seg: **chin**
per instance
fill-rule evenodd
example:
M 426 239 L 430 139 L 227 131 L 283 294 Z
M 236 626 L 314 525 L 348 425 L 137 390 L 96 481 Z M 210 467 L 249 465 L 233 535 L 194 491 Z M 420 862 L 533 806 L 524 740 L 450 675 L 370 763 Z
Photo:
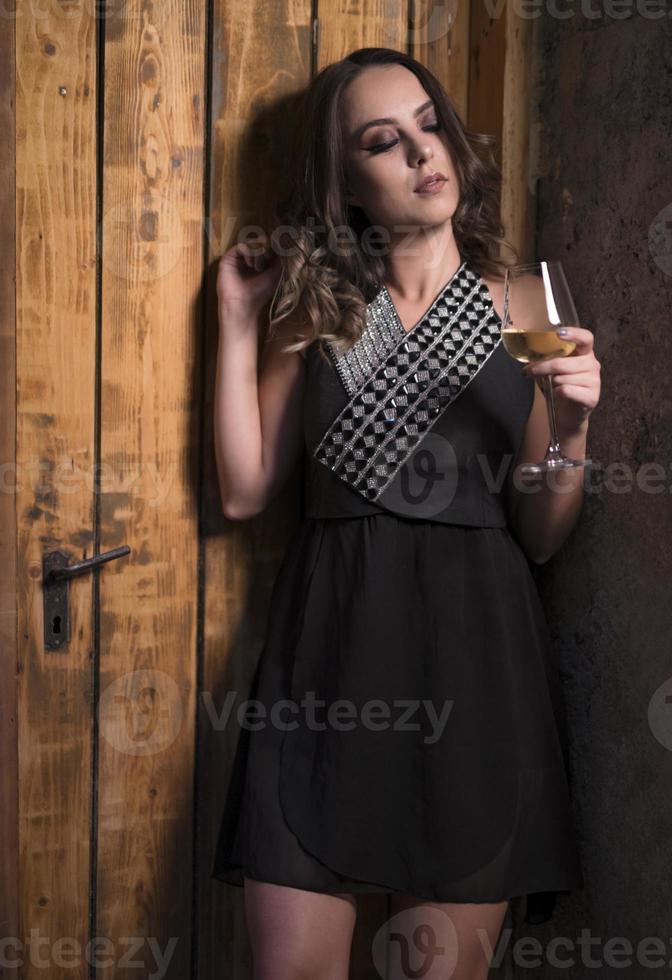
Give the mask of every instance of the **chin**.
M 455 212 L 455 208 L 437 207 L 436 208 L 426 209 L 421 219 L 421 223 L 429 227 L 444 224 L 451 221 Z

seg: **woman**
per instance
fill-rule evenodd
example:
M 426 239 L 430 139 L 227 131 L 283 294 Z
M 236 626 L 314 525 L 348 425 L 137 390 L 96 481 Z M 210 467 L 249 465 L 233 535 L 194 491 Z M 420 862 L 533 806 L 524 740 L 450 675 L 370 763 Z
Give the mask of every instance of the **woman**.
M 244 888 L 256 978 L 346 978 L 359 892 L 389 891 L 417 967 L 419 925 L 432 921 L 433 960 L 424 976 L 475 980 L 488 975 L 488 942 L 494 948 L 511 897 L 527 896 L 526 922 L 548 920 L 556 894 L 582 885 L 567 784 L 564 715 L 547 626 L 528 562 L 542 562 L 563 543 L 579 513 L 582 476 L 567 471 L 557 477 L 564 493 L 525 494 L 513 477 L 517 463 L 543 457 L 549 438 L 545 401 L 534 377 L 549 369 L 556 374 L 557 418 L 565 453 L 584 455 L 588 419 L 599 398 L 599 369 L 588 330 L 572 327 L 576 356 L 534 365 L 526 378 L 500 342 L 503 295 L 502 229 L 497 218 L 496 167 L 476 153 L 477 138 L 465 130 L 438 81 L 424 66 L 401 52 L 377 48 L 357 51 L 316 75 L 302 106 L 294 190 L 274 216 L 295 234 L 293 247 L 280 256 L 236 246 L 221 259 L 218 281 L 220 329 L 215 412 L 215 447 L 224 511 L 235 520 L 258 514 L 279 493 L 305 448 L 305 512 L 275 582 L 264 645 L 249 697 L 260 707 L 240 732 L 212 876 Z M 274 329 L 257 376 L 257 317 L 275 292 Z

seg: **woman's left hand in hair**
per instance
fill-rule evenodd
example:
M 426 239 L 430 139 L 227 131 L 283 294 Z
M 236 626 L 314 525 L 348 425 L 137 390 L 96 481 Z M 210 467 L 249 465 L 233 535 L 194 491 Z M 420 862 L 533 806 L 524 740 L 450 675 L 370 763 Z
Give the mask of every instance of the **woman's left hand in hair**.
M 553 395 L 556 422 L 559 434 L 571 435 L 585 429 L 591 413 L 598 403 L 601 389 L 601 366 L 595 355 L 593 347 L 594 333 L 580 326 L 568 326 L 564 339 L 576 342 L 576 347 L 571 355 L 528 364 L 522 373 L 532 375 L 545 393 L 545 386 L 541 380 L 544 375 L 552 375 Z

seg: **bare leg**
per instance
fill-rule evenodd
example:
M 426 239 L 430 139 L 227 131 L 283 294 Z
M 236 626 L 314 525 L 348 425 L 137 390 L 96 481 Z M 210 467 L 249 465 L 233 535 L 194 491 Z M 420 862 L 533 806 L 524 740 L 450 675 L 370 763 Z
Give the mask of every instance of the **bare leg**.
M 491 958 L 490 949 L 495 950 L 508 905 L 508 900 L 496 903 L 451 903 L 429 902 L 406 895 L 393 894 L 390 899 L 392 914 L 403 913 L 391 923 L 389 942 L 395 944 L 390 953 L 390 980 L 401 980 L 420 975 L 427 980 L 487 980 Z
M 245 909 L 253 956 L 253 980 L 348 980 L 349 961 L 357 910 L 356 897 L 349 894 L 326 894 L 245 878 Z

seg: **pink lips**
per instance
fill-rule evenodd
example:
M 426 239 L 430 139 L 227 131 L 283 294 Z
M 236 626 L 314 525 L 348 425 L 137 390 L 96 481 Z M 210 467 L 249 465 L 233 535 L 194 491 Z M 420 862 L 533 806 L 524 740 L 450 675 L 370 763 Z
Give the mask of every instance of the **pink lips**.
M 416 187 L 415 192 L 422 193 L 434 192 L 440 188 L 446 180 L 446 178 L 441 172 L 436 172 L 429 175 Z

